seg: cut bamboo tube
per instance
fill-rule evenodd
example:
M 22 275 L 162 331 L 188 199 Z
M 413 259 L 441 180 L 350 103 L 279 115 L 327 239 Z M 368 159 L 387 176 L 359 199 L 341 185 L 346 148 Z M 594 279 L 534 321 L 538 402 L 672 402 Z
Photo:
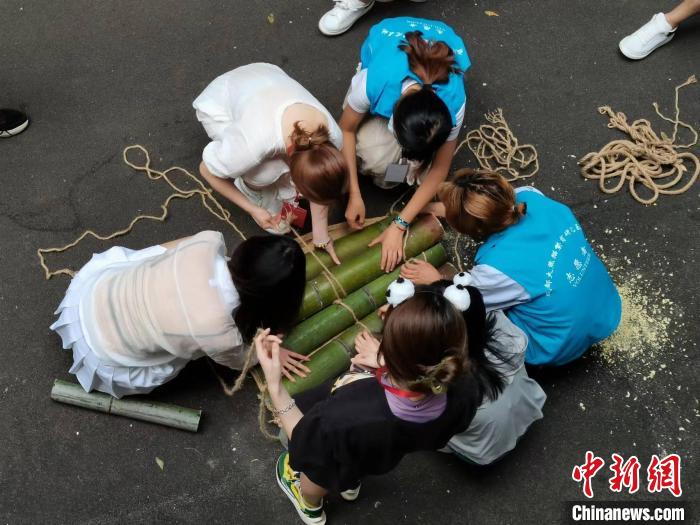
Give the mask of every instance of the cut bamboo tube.
M 51 398 L 56 401 L 97 411 L 136 419 L 197 433 L 202 411 L 168 404 L 138 400 L 120 400 L 106 394 L 97 392 L 87 393 L 80 385 L 56 379 L 51 391 Z
M 356 323 L 344 331 L 337 337 L 324 345 L 311 355 L 310 360 L 305 363 L 312 371 L 304 378 L 295 376 L 295 383 L 285 378 L 283 383 L 289 394 L 293 396 L 317 386 L 349 369 L 351 356 L 354 355 L 354 343 L 356 336 L 366 328 Z M 360 320 L 363 324 L 372 331 L 377 333 L 381 331 L 383 324 L 377 313 L 374 312 Z
M 363 248 L 362 253 L 338 266 L 330 267 L 330 271 L 348 294 L 383 274 L 380 267 L 381 255 L 381 245 L 376 245 L 371 248 Z M 444 232 L 439 220 L 432 215 L 424 215 L 411 226 L 405 246 L 405 257 L 410 259 L 438 242 L 441 238 Z M 300 321 L 307 318 L 331 304 L 337 298 L 333 286 L 339 287 L 323 273 L 307 282 L 302 306 L 298 319 Z M 339 294 L 343 293 L 338 289 Z
M 343 262 L 361 253 L 366 249 L 368 244 L 391 224 L 392 218 L 388 217 L 366 227 L 360 231 L 354 232 L 340 238 L 334 242 L 334 247 L 339 259 Z M 310 254 L 306 254 L 306 279 L 307 281 L 319 275 L 322 271 L 322 266 L 316 258 Z M 315 250 L 315 254 L 327 268 L 331 268 L 335 266 L 329 255 L 324 250 Z M 310 240 L 308 244 L 313 244 Z
M 348 327 L 355 323 L 355 318 L 361 318 L 369 314 L 385 303 L 386 299 L 385 293 L 390 283 L 400 275 L 400 267 L 390 273 L 383 275 L 367 284 L 343 299 L 343 303 L 354 312 L 355 317 L 343 306 L 336 304 L 332 304 L 309 318 L 301 322 L 288 334 L 284 340 L 283 346 L 292 351 L 306 355 Z M 437 244 L 416 257 L 422 260 L 424 255 L 426 260 L 437 267 L 445 263 L 447 258 L 445 250 L 441 244 Z

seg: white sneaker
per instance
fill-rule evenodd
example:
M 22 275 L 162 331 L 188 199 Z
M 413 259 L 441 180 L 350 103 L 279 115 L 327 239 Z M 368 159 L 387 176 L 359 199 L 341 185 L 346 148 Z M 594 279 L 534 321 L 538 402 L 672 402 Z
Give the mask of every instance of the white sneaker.
M 632 34 L 627 36 L 620 41 L 619 46 L 620 51 L 628 58 L 636 60 L 643 59 L 659 47 L 665 44 L 671 40 L 675 34 L 675 29 L 671 27 L 663 13 L 657 13 L 652 19 Z
M 334 0 L 335 6 L 329 11 L 323 15 L 319 21 L 319 29 L 324 35 L 333 36 L 341 34 L 345 32 L 360 18 L 372 8 L 374 4 L 374 0 L 370 0 L 367 4 L 358 0 Z
M 360 491 L 361 487 L 361 484 L 358 484 L 358 485 L 355 489 L 351 489 L 343 491 L 340 494 L 342 498 L 346 501 L 354 501 L 358 498 Z

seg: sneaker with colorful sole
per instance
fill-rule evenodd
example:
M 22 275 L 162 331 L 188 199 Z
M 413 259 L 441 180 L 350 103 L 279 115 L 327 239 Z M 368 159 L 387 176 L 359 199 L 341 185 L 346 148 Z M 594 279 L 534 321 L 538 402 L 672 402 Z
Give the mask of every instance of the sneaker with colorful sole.
M 293 470 L 289 464 L 289 456 L 288 452 L 284 452 L 280 456 L 277 462 L 276 469 L 276 478 L 279 486 L 292 503 L 302 521 L 308 525 L 324 525 L 326 522 L 326 516 L 323 510 L 323 502 L 317 507 L 310 507 L 305 501 L 301 493 L 299 473 Z

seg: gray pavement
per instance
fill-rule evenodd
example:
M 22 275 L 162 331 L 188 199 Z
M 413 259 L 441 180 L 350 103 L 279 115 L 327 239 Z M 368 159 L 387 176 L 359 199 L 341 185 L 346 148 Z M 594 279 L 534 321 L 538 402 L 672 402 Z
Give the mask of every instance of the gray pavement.
M 635 275 L 659 326 L 669 326 L 637 355 L 613 365 L 594 352 L 573 365 L 554 371 L 534 371 L 549 396 L 543 420 L 535 424 L 512 454 L 488 469 L 475 469 L 450 456 L 427 452 L 406 458 L 392 474 L 366 480 L 359 500 L 351 505 L 332 497 L 327 507 L 330 523 L 558 523 L 564 519 L 564 502 L 584 499 L 570 472 L 589 449 L 609 460 L 610 452 L 639 456 L 644 470 L 651 454 L 679 453 L 683 459 L 683 500 L 697 500 L 697 323 L 698 185 L 684 195 L 660 199 L 657 205 L 643 208 L 623 192 L 608 198 L 579 176 L 575 159 L 616 137 L 595 109 L 605 103 L 633 118 L 652 118 L 652 100 L 671 110 L 673 87 L 700 70 L 700 18 L 680 28 L 674 42 L 640 63 L 627 62 L 617 51 L 617 41 L 671 1 L 446 1 L 381 3 L 348 34 L 329 40 L 315 29 L 319 15 L 331 5 L 329 1 L 205 1 L 33 2 L 6 0 L 0 5 L 0 106 L 19 106 L 31 113 L 32 125 L 22 136 L 0 142 L 0 276 L 0 317 L 4 334 L 0 347 L 0 523 L 296 523 L 296 516 L 274 481 L 273 464 L 281 448 L 258 433 L 256 389 L 251 381 L 235 398 L 225 397 L 206 362 L 193 363 L 175 381 L 154 393 L 155 399 L 205 410 L 201 432 L 192 434 L 55 404 L 48 397 L 53 378 L 69 379 L 70 355 L 47 328 L 69 282 L 62 276 L 45 282 L 34 252 L 38 247 L 65 244 L 87 227 L 104 233 L 124 226 L 137 212 L 156 211 L 169 189 L 124 166 L 120 151 L 130 143 L 144 144 L 158 169 L 178 164 L 195 171 L 206 138 L 191 109 L 191 101 L 210 80 L 233 67 L 255 61 L 278 63 L 337 113 L 368 28 L 383 17 L 405 14 L 445 19 L 464 37 L 474 64 L 466 77 L 470 92 L 465 128 L 477 127 L 485 111 L 501 107 L 520 140 L 537 145 L 542 169 L 534 185 L 573 207 L 591 239 L 609 261 L 618 282 L 627 283 Z M 140 225 L 122 244 L 138 248 L 209 228 L 224 228 L 193 202 L 179 202 L 166 224 Z M 109 244 L 88 242 L 71 252 L 50 258 L 50 265 L 78 267 Z M 673 499 L 666 494 L 615 495 L 607 489 L 607 473 L 594 480 L 597 500 Z M 688 88 L 682 99 L 683 118 L 697 126 L 700 120 L 699 88 Z M 383 214 L 396 193 L 383 194 L 367 186 L 370 215 Z M 252 220 L 236 215 L 248 234 L 255 230 Z M 461 154 L 456 165 L 466 165 L 470 156 Z M 231 246 L 238 239 L 226 231 Z

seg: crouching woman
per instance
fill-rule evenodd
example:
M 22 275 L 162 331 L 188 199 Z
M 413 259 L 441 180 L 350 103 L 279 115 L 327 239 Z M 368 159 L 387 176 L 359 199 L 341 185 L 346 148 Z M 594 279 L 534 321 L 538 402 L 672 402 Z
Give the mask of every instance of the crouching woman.
M 300 248 L 293 240 L 282 237 L 252 237 L 239 244 L 228 261 L 222 233 L 204 230 L 194 236 L 139 250 L 116 247 L 95 255 L 74 277 L 56 313 L 60 316 L 51 327 L 61 337 L 64 349 L 72 349 L 74 363 L 70 369 L 86 391 L 99 390 L 118 398 L 126 395 L 147 393 L 176 376 L 189 361 L 206 356 L 223 365 L 240 370 L 246 365 L 245 343 L 251 341 L 258 327 L 269 326 L 276 332 L 283 332 L 294 323 L 301 303 L 305 284 L 305 258 Z M 299 362 L 305 357 L 283 350 L 281 358 L 286 373 L 306 367 Z M 284 301 L 270 302 L 269 297 L 284 297 Z
M 289 452 L 281 455 L 277 464 L 277 481 L 305 524 L 324 524 L 323 497 L 330 492 L 339 492 L 345 500 L 354 500 L 358 497 L 361 479 L 366 476 L 384 474 L 394 469 L 405 455 L 414 451 L 440 449 L 452 436 L 467 429 L 480 401 L 477 385 L 467 373 L 467 330 L 461 311 L 443 294 L 426 286 L 416 288 L 415 295 L 388 311 L 377 359 L 383 360 L 384 366 L 370 372 L 355 367 L 335 381 L 318 387 L 292 399 L 281 383 L 280 340 L 266 331 L 255 338 L 258 359 L 265 373 L 272 404 L 284 430 L 289 437 Z M 466 289 L 451 292 L 468 295 Z

